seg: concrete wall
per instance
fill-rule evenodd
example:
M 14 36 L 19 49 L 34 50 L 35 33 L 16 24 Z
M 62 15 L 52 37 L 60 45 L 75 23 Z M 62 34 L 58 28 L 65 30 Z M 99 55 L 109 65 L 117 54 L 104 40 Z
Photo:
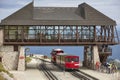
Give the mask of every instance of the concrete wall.
M 17 69 L 18 61 L 18 52 L 14 51 L 13 50 L 13 46 L 0 46 L 0 54 L 2 57 L 2 62 L 4 66 L 7 70 L 16 70 Z

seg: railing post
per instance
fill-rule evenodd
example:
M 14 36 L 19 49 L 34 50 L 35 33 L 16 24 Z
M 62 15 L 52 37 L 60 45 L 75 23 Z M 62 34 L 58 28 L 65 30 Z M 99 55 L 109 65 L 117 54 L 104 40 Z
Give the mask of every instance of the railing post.
M 77 44 L 79 41 L 79 37 L 78 30 L 78 26 L 76 26 L 76 34 Z
M 94 26 L 94 41 L 96 42 L 97 37 L 96 34 L 96 26 Z
M 61 38 L 60 31 L 60 26 L 58 26 L 58 42 L 60 45 L 60 39 Z

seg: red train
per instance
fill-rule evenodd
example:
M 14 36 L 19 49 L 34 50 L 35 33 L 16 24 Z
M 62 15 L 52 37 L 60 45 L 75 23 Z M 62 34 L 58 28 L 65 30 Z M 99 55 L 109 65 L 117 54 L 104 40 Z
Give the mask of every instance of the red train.
M 53 49 L 51 53 L 51 62 L 56 63 L 56 55 L 64 53 L 65 52 L 61 49 Z
M 79 56 L 72 55 L 64 53 L 65 52 L 61 49 L 53 49 L 51 53 L 51 60 L 52 62 L 57 64 L 59 66 L 64 69 L 78 69 L 80 67 L 79 63 L 80 65 Z
M 71 55 L 67 54 L 63 53 L 65 54 L 58 54 L 56 57 L 56 64 L 62 68 L 65 69 L 78 69 L 80 67 L 79 62 L 80 64 L 79 60 L 79 56 Z

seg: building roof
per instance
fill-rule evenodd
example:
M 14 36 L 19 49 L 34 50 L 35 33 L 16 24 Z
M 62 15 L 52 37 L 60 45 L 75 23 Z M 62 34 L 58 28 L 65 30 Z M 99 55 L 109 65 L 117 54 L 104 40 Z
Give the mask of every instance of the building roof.
M 21 9 L 4 19 L 2 20 L 0 24 L 3 25 L 116 25 L 116 22 L 100 12 L 95 9 L 89 5 L 85 3 L 80 4 L 78 7 L 33 7 L 33 2 L 31 2 L 31 3 L 27 5 Z

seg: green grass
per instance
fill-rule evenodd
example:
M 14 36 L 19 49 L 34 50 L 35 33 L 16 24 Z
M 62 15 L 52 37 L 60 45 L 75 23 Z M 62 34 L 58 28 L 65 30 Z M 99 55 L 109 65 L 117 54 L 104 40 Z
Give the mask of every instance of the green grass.
M 28 63 L 32 60 L 31 57 L 26 57 L 25 61 Z
M 0 63 L 0 72 L 4 72 L 8 74 L 9 76 L 13 78 L 13 74 L 10 73 L 6 70 L 4 68 L 1 62 Z M 1 80 L 1 79 L 0 78 L 0 80 Z
M 0 64 L 0 72 L 3 72 L 1 71 L 8 73 L 8 71 L 4 69 L 3 65 L 2 64 L 1 62 Z

